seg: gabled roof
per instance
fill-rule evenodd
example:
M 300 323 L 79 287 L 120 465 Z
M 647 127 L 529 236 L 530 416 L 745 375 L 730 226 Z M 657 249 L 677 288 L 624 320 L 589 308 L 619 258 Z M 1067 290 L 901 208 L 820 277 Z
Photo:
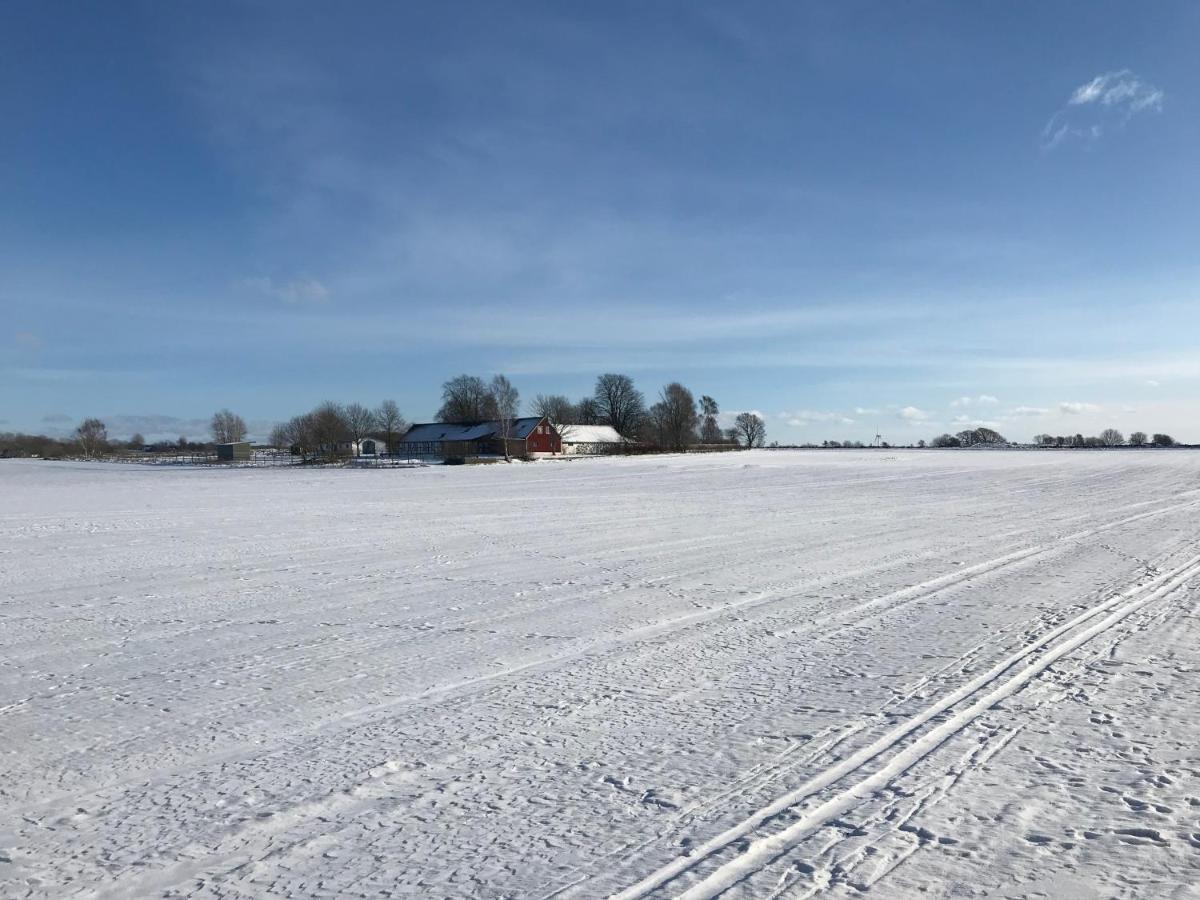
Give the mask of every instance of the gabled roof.
M 524 417 L 513 420 L 510 436 L 516 439 L 526 439 L 533 431 L 534 427 L 543 421 L 543 417 L 538 416 L 534 417 Z M 498 436 L 500 432 L 500 428 L 498 423 L 490 423 L 495 427 Z
M 627 439 L 621 436 L 611 425 L 564 425 L 561 432 L 563 443 L 574 444 L 599 444 L 612 443 L 617 444 L 628 443 Z
M 449 441 L 456 442 L 475 441 L 489 438 L 495 433 L 494 423 L 462 424 L 436 423 L 415 424 L 406 432 L 402 440 L 407 443 L 418 442 L 436 442 Z
M 406 443 L 425 442 L 467 442 L 485 440 L 499 437 L 501 432 L 500 423 L 494 421 L 472 424 L 426 423 L 413 425 L 405 434 L 402 441 Z M 513 420 L 509 436 L 513 439 L 523 440 L 528 437 L 536 426 L 543 421 L 543 417 L 524 417 Z

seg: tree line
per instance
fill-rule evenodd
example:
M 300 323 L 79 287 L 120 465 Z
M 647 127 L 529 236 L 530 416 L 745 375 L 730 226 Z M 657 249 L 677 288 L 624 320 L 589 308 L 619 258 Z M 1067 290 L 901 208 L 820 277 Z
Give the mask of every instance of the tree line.
M 1097 447 L 1117 447 L 1121 446 L 1142 447 L 1146 446 L 1167 447 L 1175 446 L 1176 442 L 1171 435 L 1163 433 L 1155 433 L 1150 436 L 1141 431 L 1132 432 L 1127 440 L 1121 432 L 1114 428 L 1107 428 L 1095 436 L 1086 436 L 1079 434 L 1065 436 L 1044 434 L 1036 435 L 1033 443 L 1045 447 L 1092 448 Z
M 652 450 L 684 451 L 699 445 L 733 445 L 762 447 L 766 436 L 766 423 L 754 412 L 739 412 L 730 428 L 724 429 L 719 424 L 720 406 L 714 398 L 703 394 L 699 399 L 679 381 L 663 386 L 654 402 L 649 404 L 630 376 L 609 372 L 598 377 L 592 393 L 575 401 L 563 394 L 537 394 L 530 405 L 530 414 L 548 419 L 566 440 L 576 426 L 608 425 L 626 438 Z M 329 455 L 337 448 L 358 447 L 365 438 L 381 439 L 391 448 L 409 427 L 394 401 L 388 400 L 373 410 L 357 403 L 343 404 L 328 401 L 273 428 L 269 442 L 276 447 L 294 448 L 304 456 Z M 444 381 L 436 421 L 451 424 L 498 423 L 506 456 L 515 421 L 520 415 L 521 404 L 519 390 L 502 373 L 487 379 L 476 375 L 462 374 Z M 239 431 L 228 428 L 228 410 L 213 417 L 213 433 L 229 439 Z

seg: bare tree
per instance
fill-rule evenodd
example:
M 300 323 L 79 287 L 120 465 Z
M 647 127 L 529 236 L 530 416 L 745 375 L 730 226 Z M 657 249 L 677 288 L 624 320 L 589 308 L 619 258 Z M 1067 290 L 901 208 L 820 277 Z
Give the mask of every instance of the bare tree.
M 659 445 L 664 448 L 679 451 L 685 450 L 696 442 L 696 429 L 699 417 L 694 397 L 688 389 L 677 381 L 664 387 L 660 393 L 660 400 L 652 406 L 650 412 L 650 419 L 655 429 Z
M 575 406 L 575 423 L 581 425 L 597 425 L 601 424 L 600 415 L 594 398 L 590 397 L 583 397 Z
M 1147 442 L 1148 438 L 1145 432 L 1135 431 L 1129 437 L 1129 443 L 1131 446 L 1140 447 L 1144 446 Z
M 597 412 L 602 422 L 611 426 L 624 437 L 635 437 L 646 416 L 645 399 L 641 392 L 636 389 L 631 378 L 623 374 L 608 373 L 600 376 L 597 380 L 593 398 Z
M 386 442 L 388 453 L 396 453 L 395 440 L 396 436 L 406 430 L 407 423 L 394 400 L 389 399 L 382 402 L 375 413 L 378 428 L 383 435 Z
M 449 380 L 443 384 L 442 395 L 443 403 L 437 414 L 438 421 L 446 423 L 469 424 L 487 421 L 495 417 L 492 392 L 482 378 L 463 374 Z
M 546 417 L 555 429 L 562 440 L 566 440 L 572 429 L 577 422 L 578 409 L 565 395 L 549 395 L 539 394 L 534 398 L 533 410 L 536 415 Z
M 269 437 L 270 445 L 275 448 L 280 449 L 290 448 L 296 444 L 292 439 L 292 433 L 290 427 L 291 423 L 277 423 L 272 429 Z
M 1155 433 L 1152 438 L 1152 442 L 1155 446 L 1164 447 L 1169 447 L 1174 446 L 1175 440 L 1170 435 L 1162 433 Z
M 239 442 L 244 440 L 247 432 L 247 426 L 243 419 L 226 408 L 220 410 L 214 414 L 211 421 L 210 428 L 214 441 L 221 443 Z
M 706 444 L 714 444 L 723 442 L 724 435 L 718 423 L 719 408 L 717 402 L 711 396 L 703 395 L 700 401 L 701 414 L 703 418 L 701 429 L 701 441 Z
M 308 415 L 310 431 L 309 439 L 314 450 L 327 456 L 336 456 L 338 452 L 338 445 L 351 439 L 351 431 L 341 406 L 333 402 L 327 401 L 316 408 Z
M 358 457 L 362 439 L 368 436 L 377 426 L 377 420 L 374 412 L 361 404 L 357 403 L 352 403 L 344 406 L 341 410 L 345 425 L 354 446 L 354 455 Z
M 276 426 L 272 433 L 272 442 L 276 447 L 288 449 L 298 453 L 303 461 L 318 450 L 315 434 L 315 423 L 314 412 L 292 417 L 288 422 Z
M 512 433 L 514 420 L 519 416 L 519 392 L 503 374 L 498 374 L 493 377 L 490 385 L 491 403 L 500 432 L 506 461 L 510 459 L 509 443 Z
M 766 427 L 763 418 L 752 412 L 742 412 L 737 415 L 733 430 L 738 437 L 740 441 L 744 442 L 746 448 L 761 447 L 765 441 Z
M 139 450 L 145 445 L 145 437 L 140 433 L 134 433 L 130 438 L 128 442 L 128 446 L 130 449 Z
M 1123 445 L 1125 441 L 1124 436 L 1120 431 L 1114 428 L 1107 428 L 1100 433 L 1099 437 L 1104 446 L 1111 447 L 1119 446 Z
M 105 424 L 97 418 L 88 418 L 81 423 L 76 430 L 76 437 L 85 456 L 90 458 L 104 448 L 107 443 L 107 433 Z

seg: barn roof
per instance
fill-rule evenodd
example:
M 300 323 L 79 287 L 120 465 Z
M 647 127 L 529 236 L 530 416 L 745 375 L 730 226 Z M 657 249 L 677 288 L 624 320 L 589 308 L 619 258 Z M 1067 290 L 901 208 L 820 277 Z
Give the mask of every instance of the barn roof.
M 484 440 L 499 436 L 501 429 L 500 423 L 494 421 L 472 424 L 426 423 L 413 425 L 405 434 L 402 440 L 407 443 L 422 442 L 464 442 Z M 524 417 L 513 420 L 510 436 L 514 439 L 526 439 L 543 417 Z
M 490 437 L 494 432 L 494 426 L 490 423 L 468 424 L 429 423 L 427 424 L 415 424 L 406 432 L 403 438 L 404 442 L 473 441 Z
M 568 425 L 562 426 L 565 430 L 562 439 L 564 443 L 575 444 L 582 444 L 627 443 L 627 439 L 621 436 L 611 425 Z

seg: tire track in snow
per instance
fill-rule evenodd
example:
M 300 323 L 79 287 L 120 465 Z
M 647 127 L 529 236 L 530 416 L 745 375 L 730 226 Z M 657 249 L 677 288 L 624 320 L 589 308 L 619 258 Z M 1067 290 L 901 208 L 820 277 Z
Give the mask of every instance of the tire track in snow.
M 896 727 L 871 744 L 817 775 L 713 838 L 687 856 L 678 858 L 613 896 L 615 900 L 638 900 L 688 872 L 737 841 L 745 840 L 768 821 L 859 770 L 891 751 L 895 751 L 883 766 L 804 813 L 796 822 L 771 835 L 753 840 L 745 850 L 678 896 L 685 900 L 704 900 L 715 897 L 765 866 L 832 819 L 837 818 L 879 790 L 998 703 L 1017 692 L 1058 660 L 1151 602 L 1173 593 L 1200 573 L 1200 555 L 1178 566 L 1091 608 L 1009 656 L 1000 663 Z M 938 716 L 985 690 L 977 700 L 905 746 L 902 742 Z M 1010 674 L 1011 669 L 1023 663 L 1024 667 Z

